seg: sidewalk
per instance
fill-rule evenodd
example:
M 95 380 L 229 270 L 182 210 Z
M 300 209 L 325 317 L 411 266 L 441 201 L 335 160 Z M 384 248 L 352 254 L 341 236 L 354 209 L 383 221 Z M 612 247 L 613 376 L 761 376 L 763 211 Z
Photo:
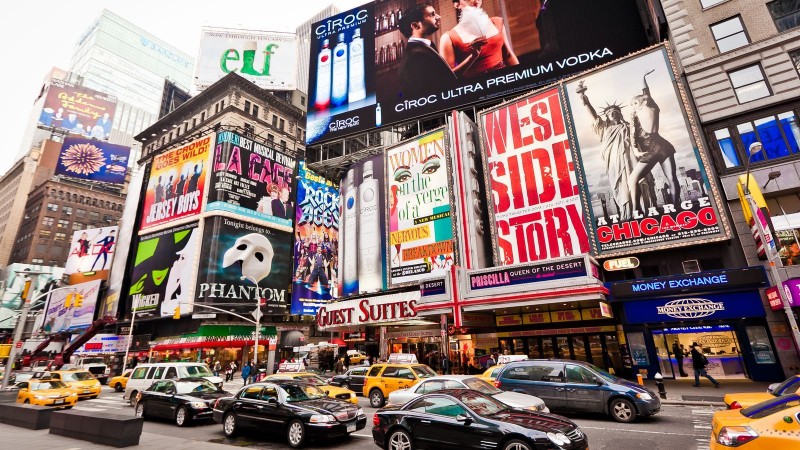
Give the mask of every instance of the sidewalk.
M 694 380 L 693 376 L 676 380 L 668 379 L 663 380 L 667 396 L 667 400 L 661 399 L 662 404 L 669 405 L 701 405 L 724 406 L 723 398 L 727 393 L 748 392 L 766 392 L 768 386 L 773 383 L 767 382 L 756 382 L 746 379 L 720 379 L 720 388 L 716 388 L 706 379 L 701 377 L 700 388 L 693 387 Z M 657 393 L 658 391 L 654 380 L 645 380 L 645 385 Z

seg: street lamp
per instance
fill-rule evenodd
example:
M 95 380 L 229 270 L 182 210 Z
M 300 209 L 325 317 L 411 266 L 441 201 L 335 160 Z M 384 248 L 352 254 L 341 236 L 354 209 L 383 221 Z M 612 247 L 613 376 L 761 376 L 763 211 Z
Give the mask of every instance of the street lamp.
M 260 329 L 260 321 L 262 316 L 261 307 L 261 302 L 258 283 L 252 276 L 241 276 L 240 280 L 248 279 L 255 285 L 256 293 L 256 309 L 252 313 L 252 314 L 256 321 L 255 335 L 254 340 L 253 370 L 258 370 L 258 352 Z

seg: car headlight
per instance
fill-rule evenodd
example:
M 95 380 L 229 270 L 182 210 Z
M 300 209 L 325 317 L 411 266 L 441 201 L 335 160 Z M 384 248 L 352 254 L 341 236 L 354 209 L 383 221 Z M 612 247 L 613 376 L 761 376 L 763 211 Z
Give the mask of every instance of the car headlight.
M 40 395 L 35 395 L 34 398 L 38 400 L 43 400 L 47 398 L 46 396 Z
M 78 394 L 77 393 L 73 393 L 69 396 L 72 397 L 78 397 Z
M 363 408 L 361 408 L 359 407 L 357 411 L 357 416 L 363 416 L 365 415 L 364 412 Z
M 312 423 L 331 423 L 336 422 L 335 416 L 329 415 L 316 414 L 311 416 L 310 421 Z
M 646 393 L 639 393 L 635 395 L 638 399 L 645 400 L 652 400 L 652 396 L 650 394 Z
M 557 445 L 562 446 L 569 445 L 571 441 L 567 436 L 562 433 L 547 433 L 547 438 L 552 442 Z
M 543 411 L 545 407 L 544 403 L 540 404 L 533 405 L 527 408 L 526 409 L 530 411 L 538 412 Z
M 204 409 L 208 407 L 208 405 L 204 402 L 189 402 L 188 405 L 193 408 L 196 409 Z
M 102 384 L 98 381 L 96 381 L 93 385 L 93 387 L 100 387 L 101 385 Z

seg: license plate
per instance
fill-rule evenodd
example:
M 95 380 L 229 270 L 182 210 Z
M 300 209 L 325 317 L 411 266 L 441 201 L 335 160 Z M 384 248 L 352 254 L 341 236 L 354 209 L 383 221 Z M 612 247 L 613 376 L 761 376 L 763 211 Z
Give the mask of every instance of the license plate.
M 356 424 L 348 424 L 347 427 L 347 431 L 348 433 L 357 431 L 356 430 Z
M 88 394 L 92 391 L 88 390 L 84 390 L 83 392 L 84 394 Z
M 64 403 L 64 399 L 59 399 L 54 401 L 54 404 L 62 404 Z

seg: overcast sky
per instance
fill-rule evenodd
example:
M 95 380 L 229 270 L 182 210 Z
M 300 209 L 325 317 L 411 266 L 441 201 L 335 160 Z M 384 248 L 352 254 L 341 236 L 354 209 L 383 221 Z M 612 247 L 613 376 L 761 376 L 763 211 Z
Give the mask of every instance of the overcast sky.
M 0 120 L 4 133 L 0 155 L 0 174 L 4 174 L 14 163 L 31 109 L 45 76 L 53 66 L 68 69 L 74 46 L 80 36 L 104 9 L 108 9 L 148 32 L 196 58 L 203 25 L 272 31 L 294 31 L 297 25 L 332 3 L 343 11 L 368 2 L 367 0 L 231 0 L 219 1 L 197 0 L 104 0 L 91 0 L 59 1 L 45 0 L 40 1 L 5 2 L 0 17 L 0 44 L 5 62 L 2 68 L 3 106 L 0 110 Z

